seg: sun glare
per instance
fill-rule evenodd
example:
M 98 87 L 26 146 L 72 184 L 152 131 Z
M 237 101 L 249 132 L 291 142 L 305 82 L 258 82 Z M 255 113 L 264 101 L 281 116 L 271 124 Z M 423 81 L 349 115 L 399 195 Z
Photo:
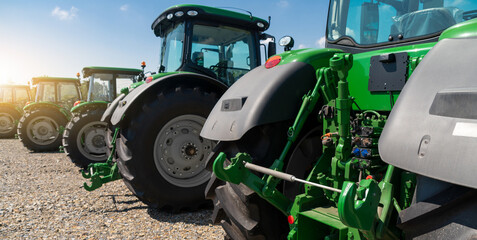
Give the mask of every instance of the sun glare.
M 28 68 L 26 68 L 24 64 L 15 64 L 19 62 L 13 59 L 9 59 L 4 56 L 5 57 L 0 57 L 0 84 L 27 84 L 31 77 L 27 76 L 28 72 Z

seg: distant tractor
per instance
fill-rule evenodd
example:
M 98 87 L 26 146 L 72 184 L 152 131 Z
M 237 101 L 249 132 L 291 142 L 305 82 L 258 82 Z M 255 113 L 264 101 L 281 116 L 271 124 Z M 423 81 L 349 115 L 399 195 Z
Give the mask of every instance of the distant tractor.
M 4 85 L 0 85 L 0 138 L 11 138 L 15 135 L 18 122 L 23 113 L 23 107 L 27 102 L 31 101 L 30 89 L 28 85 L 10 85 L 6 84 Z
M 19 122 L 17 131 L 19 139 L 23 143 L 25 147 L 33 151 L 50 151 L 57 150 L 61 144 L 61 137 L 65 126 L 71 117 L 71 113 L 69 111 L 75 102 L 81 99 L 80 84 L 79 79 L 73 78 L 43 77 L 32 78 L 32 84 L 37 86 L 35 102 L 26 105 L 23 109 L 25 112 Z
M 77 101 L 71 111 L 73 117 L 66 126 L 63 136 L 63 146 L 66 154 L 78 167 L 85 168 L 91 163 L 107 161 L 108 156 L 107 146 L 105 139 L 107 128 L 107 123 L 100 120 L 109 103 L 113 101 L 120 92 L 128 91 L 128 86 L 143 79 L 143 70 L 139 69 L 125 68 L 101 67 L 85 67 L 83 70 L 83 77 L 89 79 L 89 88 L 86 102 L 81 101 Z M 143 62 L 143 68 L 146 66 Z
M 116 150 L 117 164 L 112 165 L 109 173 L 99 164 L 90 169 L 93 174 L 84 176 L 92 179 L 92 185 L 84 187 L 90 191 L 109 181 L 115 180 L 119 176 L 118 169 L 127 187 L 140 199 L 152 207 L 175 209 L 193 209 L 205 203 L 203 192 L 210 177 L 210 172 L 205 169 L 205 160 L 215 145 L 215 142 L 202 139 L 199 135 L 203 124 L 210 111 L 222 94 L 243 75 L 263 63 L 262 59 L 275 53 L 275 38 L 263 32 L 269 27 L 268 21 L 249 15 L 211 7 L 187 4 L 174 6 L 167 9 L 153 22 L 152 28 L 156 36 L 162 38 L 159 72 L 147 78 L 144 84 L 136 88 L 123 98 L 119 103 L 111 104 L 103 118 L 110 121 L 115 130 L 114 138 Z M 268 42 L 268 47 L 261 43 L 262 39 Z

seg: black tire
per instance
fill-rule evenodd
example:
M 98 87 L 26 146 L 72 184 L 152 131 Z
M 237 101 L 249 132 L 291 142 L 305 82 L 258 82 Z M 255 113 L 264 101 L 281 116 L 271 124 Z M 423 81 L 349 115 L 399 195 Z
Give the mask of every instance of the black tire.
M 19 112 L 15 109 L 9 107 L 5 107 L 4 106 L 0 107 L 0 138 L 10 138 L 14 137 L 17 130 L 17 122 L 21 116 Z
M 280 211 L 271 205 L 246 186 L 242 184 L 237 185 L 229 182 L 225 183 L 213 174 L 205 192 L 206 198 L 211 199 L 214 205 L 214 210 L 212 216 L 212 222 L 215 224 L 221 224 L 226 233 L 228 238 L 237 240 L 242 239 L 285 239 L 288 232 L 288 226 L 286 218 Z M 207 166 L 211 170 L 212 164 L 219 152 L 225 152 L 228 157 L 232 157 L 239 152 L 247 152 L 252 156 L 254 163 L 263 166 L 270 166 L 279 155 L 286 141 L 286 129 L 290 125 L 289 121 L 255 128 L 250 131 L 238 141 L 234 142 L 220 142 L 208 159 Z
M 63 136 L 63 146 L 66 154 L 75 165 L 81 168 L 86 169 L 89 164 L 106 161 L 108 156 L 107 153 L 106 137 L 107 131 L 107 124 L 100 121 L 101 117 L 104 112 L 104 109 L 95 109 L 82 113 L 78 114 L 71 119 L 66 126 Z
M 117 160 L 120 173 L 126 186 L 142 201 L 152 207 L 166 209 L 174 211 L 183 210 L 193 210 L 208 203 L 203 194 L 205 188 L 210 177 L 210 172 L 205 169 L 206 158 L 216 143 L 209 140 L 202 139 L 199 135 L 206 118 L 217 101 L 219 96 L 213 92 L 208 92 L 198 88 L 179 87 L 171 90 L 163 90 L 155 98 L 144 101 L 144 105 L 136 113 L 132 114 L 126 124 L 121 125 L 121 131 L 116 143 Z M 188 164 L 185 160 L 195 162 L 184 167 L 180 164 Z M 171 123 L 178 123 L 172 127 Z
M 36 152 L 47 151 L 58 151 L 62 138 L 59 132 L 62 127 L 63 129 L 68 120 L 60 111 L 50 108 L 39 108 L 25 113 L 19 121 L 17 132 L 20 140 L 26 148 Z M 42 123 L 42 126 L 37 124 Z
M 214 208 L 211 221 L 215 224 L 221 224 L 226 233 L 228 238 L 236 240 L 243 239 L 286 239 L 289 227 L 285 216 L 277 209 L 243 184 L 236 185 L 229 182 L 225 183 L 219 179 L 213 174 L 205 192 L 206 198 L 213 200 Z M 281 153 L 286 141 L 286 129 L 292 124 L 288 122 L 283 122 L 272 125 L 268 125 L 253 129 L 246 134 L 243 138 L 235 142 L 220 142 L 208 160 L 207 166 L 211 169 L 212 164 L 219 152 L 225 152 L 228 157 L 232 157 L 239 152 L 248 152 L 252 157 L 255 164 L 268 167 Z M 321 151 L 316 152 L 314 147 L 321 150 L 321 127 L 312 129 L 311 121 L 307 121 L 302 133 L 290 151 L 286 160 L 286 168 L 287 172 L 303 179 L 310 169 L 315 159 L 321 155 Z M 300 184 L 284 182 L 276 187 L 281 190 L 291 200 L 304 189 Z

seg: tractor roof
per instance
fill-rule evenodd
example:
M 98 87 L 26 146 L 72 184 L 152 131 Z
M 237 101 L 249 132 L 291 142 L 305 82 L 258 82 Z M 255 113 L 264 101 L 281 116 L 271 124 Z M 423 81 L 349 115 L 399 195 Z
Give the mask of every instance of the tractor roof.
M 106 67 L 95 66 L 91 66 L 89 67 L 84 67 L 82 71 L 83 73 L 83 77 L 88 77 L 96 73 L 115 74 L 119 75 L 119 77 L 126 76 L 128 77 L 133 76 L 139 75 L 143 71 L 141 69 L 127 68 Z
M 71 78 L 53 77 L 34 77 L 36 78 L 32 78 L 32 84 L 35 85 L 41 82 L 74 82 L 79 85 L 80 85 L 80 83 L 79 79 L 75 78 Z
M 253 17 L 251 13 L 249 15 L 228 10 L 206 6 L 190 4 L 183 4 L 170 7 L 161 14 L 158 17 L 153 23 L 151 27 L 153 29 L 156 36 L 161 36 L 161 29 L 166 29 L 176 22 L 182 21 L 184 19 L 198 19 L 212 21 L 220 24 L 231 25 L 242 28 L 251 29 L 262 32 L 268 29 L 269 23 L 261 18 Z M 179 17 L 177 13 L 183 14 Z
M 15 84 L 0 84 L 0 88 L 7 88 L 5 87 L 14 88 L 29 88 L 29 85 Z

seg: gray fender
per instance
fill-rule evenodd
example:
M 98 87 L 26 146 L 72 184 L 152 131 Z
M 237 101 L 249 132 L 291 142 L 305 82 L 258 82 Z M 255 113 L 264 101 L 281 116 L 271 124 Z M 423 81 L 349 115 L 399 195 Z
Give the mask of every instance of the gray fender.
M 311 65 L 301 62 L 292 62 L 287 64 L 281 65 L 268 69 L 263 66 L 258 67 L 246 74 L 230 87 L 215 106 L 206 121 L 201 132 L 201 136 L 208 139 L 223 141 L 234 141 L 239 139 L 248 131 L 252 128 L 259 125 L 282 121 L 295 117 L 301 105 L 302 97 L 313 88 L 316 82 L 315 70 Z
M 179 73 L 165 76 L 148 83 L 143 84 L 132 91 L 119 102 L 111 118 L 111 125 L 120 125 L 129 115 L 134 109 L 141 109 L 146 98 L 154 98 L 162 90 L 171 88 L 175 88 L 182 85 L 191 86 L 202 86 L 220 95 L 227 90 L 227 86 L 213 78 L 204 75 L 192 73 Z
M 475 67 L 475 56 L 477 56 L 477 38 L 464 38 L 462 39 L 445 39 L 438 42 L 424 58 L 413 73 L 403 89 L 389 117 L 379 141 L 379 153 L 384 161 L 398 167 L 421 175 L 447 182 L 477 189 L 477 163 L 476 159 L 477 153 L 477 67 Z
M 105 111 L 102 116 L 101 121 L 104 122 L 110 123 L 111 118 L 113 113 L 119 104 L 119 103 L 126 95 L 123 93 L 116 97 L 114 101 L 110 103 Z

